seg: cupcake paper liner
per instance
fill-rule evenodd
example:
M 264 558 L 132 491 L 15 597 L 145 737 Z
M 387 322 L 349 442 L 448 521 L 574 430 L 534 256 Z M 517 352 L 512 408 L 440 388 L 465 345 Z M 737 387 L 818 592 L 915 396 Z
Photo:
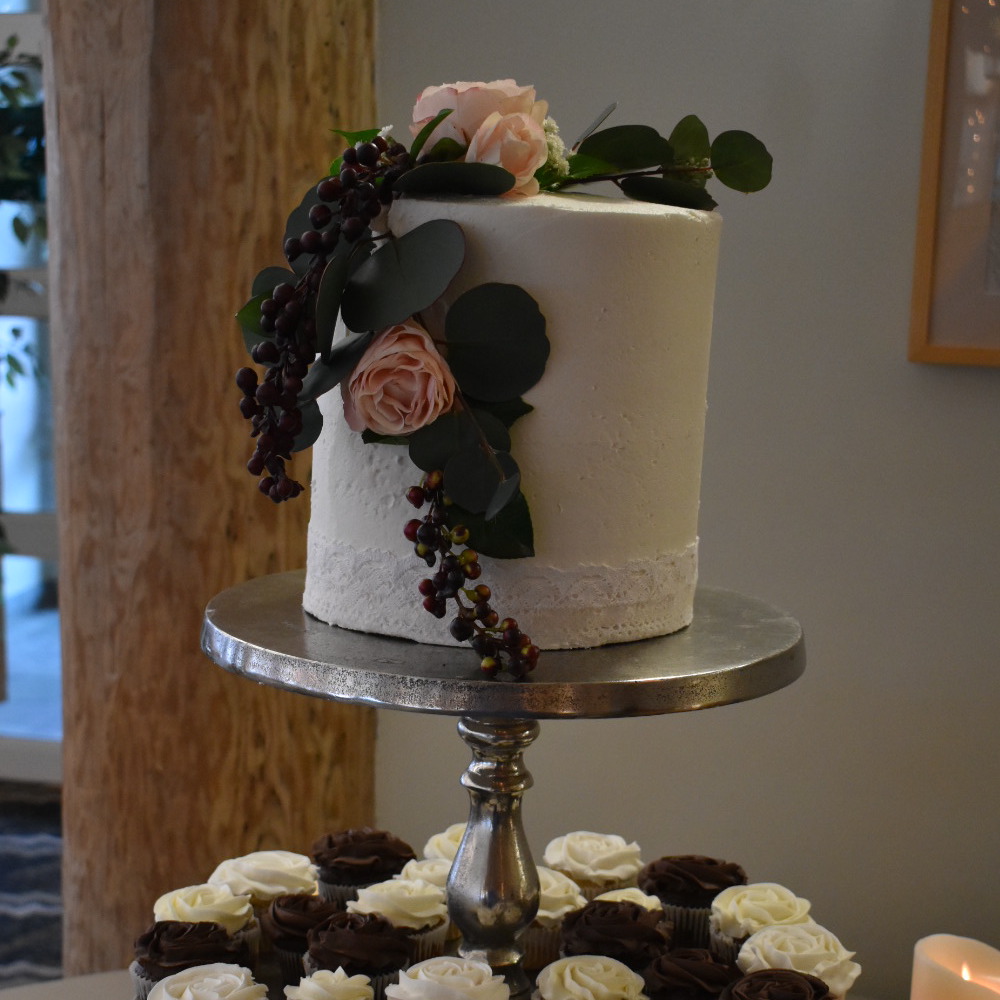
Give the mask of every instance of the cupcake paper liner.
M 157 981 L 147 976 L 141 965 L 138 961 L 134 960 L 129 967 L 129 971 L 134 990 L 135 1000 L 146 1000 L 150 991 Z
M 714 927 L 710 927 L 709 950 L 720 961 L 734 965 L 740 949 L 746 937 L 736 940 L 717 931 Z
M 709 920 L 711 912 L 711 907 L 697 908 L 665 903 L 663 905 L 666 921 L 673 924 L 672 947 L 684 947 L 709 948 Z
M 335 902 L 342 906 L 349 902 L 357 899 L 359 889 L 367 886 L 329 883 L 319 880 L 318 885 L 318 893 L 321 898 L 330 902 Z
M 420 961 L 443 954 L 445 943 L 450 923 L 446 918 L 438 926 L 415 932 L 411 938 L 411 964 L 415 964 Z
M 559 948 L 560 926 L 558 922 L 554 927 L 545 927 L 533 924 L 526 929 L 520 941 L 523 951 L 523 957 L 522 964 L 525 969 L 534 972 L 539 971 L 559 957 Z

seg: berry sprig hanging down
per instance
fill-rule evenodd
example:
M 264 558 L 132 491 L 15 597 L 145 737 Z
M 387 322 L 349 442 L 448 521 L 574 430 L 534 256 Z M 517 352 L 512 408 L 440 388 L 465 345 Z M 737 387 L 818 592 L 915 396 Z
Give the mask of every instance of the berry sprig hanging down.
M 444 509 L 447 504 L 443 474 L 434 470 L 425 476 L 420 485 L 411 487 L 406 494 L 408 501 L 419 510 L 429 504 L 428 512 L 421 518 L 410 519 L 404 527 L 404 536 L 414 544 L 414 550 L 431 568 L 438 567 L 433 576 L 422 580 L 419 585 L 424 609 L 439 619 L 447 616 L 449 599 L 455 602 L 458 612 L 449 625 L 450 635 L 459 642 L 468 641 L 479 657 L 482 672 L 491 678 L 505 670 L 514 680 L 521 680 L 534 669 L 539 657 L 539 649 L 520 629 L 516 620 L 509 617 L 502 619 L 490 603 L 491 589 L 484 583 L 475 584 L 483 572 L 476 551 L 468 546 L 456 554 L 453 546 L 466 546 L 470 539 L 470 531 L 463 525 L 449 527 Z

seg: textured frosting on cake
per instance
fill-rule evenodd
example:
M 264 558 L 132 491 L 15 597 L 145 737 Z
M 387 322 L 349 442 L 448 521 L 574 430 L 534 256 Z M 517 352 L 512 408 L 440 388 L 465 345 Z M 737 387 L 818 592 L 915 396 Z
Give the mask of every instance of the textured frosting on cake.
M 540 648 L 585 647 L 670 633 L 690 623 L 697 572 L 697 520 L 712 312 L 721 219 L 712 213 L 583 195 L 543 195 L 517 199 L 400 199 L 390 208 L 390 227 L 399 235 L 433 218 L 458 221 L 466 237 L 466 261 L 447 294 L 449 301 L 481 282 L 518 284 L 534 297 L 546 318 L 551 354 L 542 380 L 524 396 L 535 409 L 512 425 L 512 452 L 519 465 L 534 527 L 535 557 L 514 560 L 480 559 L 499 612 L 516 618 Z M 416 586 L 428 571 L 401 533 L 414 512 L 403 495 L 421 476 L 401 446 L 367 445 L 344 422 L 338 393 L 323 396 L 325 426 L 314 454 L 312 501 L 304 607 L 332 625 L 451 645 L 446 625 L 423 610 Z

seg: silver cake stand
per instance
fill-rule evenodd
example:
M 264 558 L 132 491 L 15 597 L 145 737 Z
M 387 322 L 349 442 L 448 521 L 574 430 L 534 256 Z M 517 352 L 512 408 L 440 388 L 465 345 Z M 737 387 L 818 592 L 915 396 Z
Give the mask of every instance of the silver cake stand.
M 530 985 L 520 966 L 519 936 L 538 910 L 538 880 L 520 817 L 522 795 L 533 784 L 522 755 L 538 735 L 540 719 L 633 717 L 697 710 L 748 700 L 776 691 L 795 680 L 805 668 L 805 651 L 801 627 L 792 617 L 756 599 L 725 590 L 698 588 L 693 624 L 674 635 L 593 649 L 543 652 L 538 669 L 526 683 L 483 678 L 470 648 L 427 645 L 331 627 L 302 611 L 303 570 L 255 579 L 220 593 L 206 607 L 201 648 L 219 666 L 259 682 L 317 697 L 381 708 L 459 716 L 458 731 L 472 752 L 472 761 L 460 780 L 470 794 L 470 818 L 448 880 L 449 914 L 463 935 L 459 954 L 484 960 L 508 977 L 514 997 L 528 994 Z

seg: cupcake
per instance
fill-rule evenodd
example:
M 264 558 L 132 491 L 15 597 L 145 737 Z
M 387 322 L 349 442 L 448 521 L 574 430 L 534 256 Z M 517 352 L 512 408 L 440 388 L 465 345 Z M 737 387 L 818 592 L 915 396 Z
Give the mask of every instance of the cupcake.
M 311 856 L 318 870 L 320 896 L 341 902 L 356 898 L 357 888 L 386 880 L 400 873 L 405 864 L 416 857 L 411 846 L 388 831 L 364 827 L 328 834 L 320 838 L 312 845 Z
M 438 956 L 422 961 L 401 972 L 397 983 L 388 985 L 385 992 L 387 1000 L 425 1000 L 435 996 L 455 1000 L 509 1000 L 510 990 L 502 975 L 495 975 L 489 965 L 483 962 L 463 958 Z
M 852 961 L 855 952 L 848 951 L 832 933 L 810 920 L 804 923 L 767 926 L 753 933 L 740 948 L 737 960 L 738 967 L 747 974 L 765 970 L 786 969 L 821 979 L 829 989 L 831 995 L 842 1000 L 861 972 L 861 966 Z
M 636 877 L 642 865 L 639 846 L 635 843 L 627 843 L 621 836 L 581 831 L 577 831 L 556 838 L 549 842 L 543 854 L 544 865 L 562 873 L 575 881 L 587 899 L 591 900 L 601 893 L 613 889 L 636 885 Z
M 157 982 L 192 967 L 216 964 L 246 965 L 246 945 L 234 939 L 221 925 L 205 922 L 156 921 L 135 940 L 134 959 L 129 968 L 137 1000 L 145 1000 Z
M 723 961 L 734 962 L 744 940 L 764 927 L 799 924 L 809 921 L 810 903 L 777 883 L 755 883 L 743 886 L 734 886 L 720 892 L 712 902 L 710 917 L 710 949 Z
M 678 855 L 662 857 L 645 865 L 638 875 L 638 885 L 646 893 L 657 896 L 661 900 L 667 917 L 674 925 L 674 946 L 703 948 L 709 946 L 709 922 L 711 902 L 722 890 L 747 883 L 747 874 L 739 864 L 699 855 Z
M 249 970 L 240 966 L 224 963 L 194 967 L 163 979 L 154 986 L 149 996 L 150 1000 L 186 1000 L 195 996 L 200 1000 L 267 1000 L 267 986 L 255 982 Z
M 411 944 L 410 961 L 415 963 L 442 953 L 448 925 L 447 900 L 445 890 L 426 881 L 394 878 L 359 889 L 358 898 L 347 903 L 347 912 L 361 914 L 378 914 L 385 918 L 395 927 L 408 932 Z
M 662 953 L 642 971 L 646 992 L 650 1000 L 716 1000 L 728 985 L 742 975 L 735 966 L 718 961 L 707 949 L 675 948 Z
M 526 970 L 537 971 L 559 958 L 559 934 L 563 919 L 568 914 L 584 907 L 587 901 L 574 881 L 568 877 L 547 867 L 539 866 L 537 870 L 539 883 L 539 903 L 536 915 L 522 936 L 521 943 L 524 951 L 523 964 Z
M 235 895 L 227 885 L 200 884 L 177 889 L 160 896 L 153 905 L 153 921 L 207 922 L 221 925 L 230 936 L 246 946 L 246 962 L 252 970 L 256 964 L 259 948 L 260 929 L 249 895 Z
M 581 909 L 570 913 L 564 917 L 560 931 L 560 951 L 563 956 L 601 955 L 618 960 L 634 971 L 642 970 L 670 946 L 670 941 L 663 929 L 659 914 L 636 903 L 594 900 Z
M 249 895 L 258 916 L 276 896 L 288 894 L 316 894 L 317 871 L 309 858 L 304 855 L 282 850 L 255 851 L 244 856 L 223 861 L 207 880 L 210 885 L 227 885 L 234 894 Z
M 621 962 L 604 956 L 586 955 L 561 958 L 545 967 L 538 975 L 532 1000 L 565 1000 L 569 997 L 580 1000 L 646 1000 L 643 979 Z
M 296 984 L 304 974 L 302 958 L 307 949 L 307 933 L 311 928 L 342 909 L 337 903 L 324 899 L 317 895 L 287 894 L 276 897 L 262 913 L 260 920 L 263 933 L 270 945 L 280 971 L 283 984 Z
M 658 897 L 647 894 L 637 887 L 633 887 L 611 890 L 595 897 L 595 901 L 620 902 L 630 902 L 635 903 L 652 912 L 656 913 L 661 921 L 665 918 L 665 912 L 662 904 Z
M 304 957 L 305 972 L 310 977 L 323 968 L 332 971 L 342 969 L 348 976 L 363 975 L 370 977 L 374 1000 L 383 1000 L 385 987 L 396 980 L 399 972 L 410 964 L 411 945 L 407 931 L 395 927 L 385 918 L 376 914 L 349 913 L 345 911 L 333 915 L 311 929 L 307 935 L 307 951 Z
M 452 860 L 441 857 L 425 857 L 408 861 L 396 877 L 408 879 L 417 879 L 425 881 L 437 886 L 443 890 L 447 888 L 447 882 L 452 865 Z
M 298 984 L 285 986 L 284 993 L 286 1000 L 372 1000 L 373 992 L 369 978 L 364 975 L 348 976 L 342 968 L 334 971 L 322 969 L 307 977 L 301 979 Z
M 736 980 L 727 987 L 720 996 L 720 1000 L 835 1000 L 834 996 L 822 980 L 810 975 L 788 970 L 769 969 L 752 973 Z
M 422 855 L 426 858 L 442 858 L 449 861 L 453 861 L 465 833 L 467 822 L 451 824 L 445 831 L 432 835 L 424 846 Z

